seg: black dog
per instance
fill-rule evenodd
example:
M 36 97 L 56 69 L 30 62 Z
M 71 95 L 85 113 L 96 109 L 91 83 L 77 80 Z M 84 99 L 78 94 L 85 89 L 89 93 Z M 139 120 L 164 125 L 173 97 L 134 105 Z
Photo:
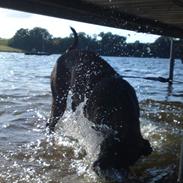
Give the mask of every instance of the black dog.
M 139 112 L 139 106 L 135 91 L 131 85 L 126 81 L 105 61 L 98 55 L 92 52 L 76 49 L 78 38 L 77 34 L 73 28 L 71 28 L 74 34 L 75 40 L 73 44 L 57 61 L 51 75 L 52 104 L 51 117 L 49 122 L 47 125 L 52 132 L 57 122 L 63 114 L 66 108 L 66 102 L 69 90 L 72 90 L 72 110 L 75 111 L 78 105 L 87 98 L 84 108 L 84 113 L 85 117 L 97 126 L 104 124 L 113 129 L 116 133 L 106 138 L 101 145 L 101 149 L 98 160 L 94 164 L 93 166 L 95 170 L 99 168 L 103 170 L 113 167 L 114 168 L 119 169 L 123 168 L 128 169 L 129 166 L 134 164 L 141 155 L 146 155 L 150 154 L 152 150 L 148 141 L 143 138 L 140 131 Z

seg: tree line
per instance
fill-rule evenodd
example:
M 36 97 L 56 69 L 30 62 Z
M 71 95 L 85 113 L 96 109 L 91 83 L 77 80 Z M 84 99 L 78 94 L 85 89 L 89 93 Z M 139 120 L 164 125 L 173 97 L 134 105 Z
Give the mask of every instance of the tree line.
M 97 52 L 101 55 L 110 56 L 119 56 L 142 57 L 152 57 L 165 58 L 169 58 L 170 52 L 170 39 L 162 36 L 158 38 L 152 43 L 143 43 L 136 41 L 133 43 L 126 43 L 127 37 L 117 35 L 110 32 L 106 33 L 102 32 L 98 35 L 90 36 L 82 32 L 78 33 L 79 41 L 78 48 L 91 50 Z M 73 34 L 70 34 L 70 36 L 63 38 L 58 37 L 54 37 L 45 29 L 38 27 L 36 27 L 30 30 L 21 28 L 15 34 L 9 41 L 9 46 L 20 49 L 24 51 L 30 51 L 34 50 L 39 51 L 43 51 L 54 54 L 58 54 L 62 53 L 72 44 L 73 40 Z M 183 40 L 176 40 L 174 46 L 175 58 L 183 58 Z

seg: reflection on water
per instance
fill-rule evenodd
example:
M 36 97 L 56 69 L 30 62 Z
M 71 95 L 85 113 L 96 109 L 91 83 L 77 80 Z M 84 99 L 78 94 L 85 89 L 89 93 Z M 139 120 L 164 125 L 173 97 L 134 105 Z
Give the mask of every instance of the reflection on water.
M 0 53 L 0 145 L 0 159 L 1 163 L 0 172 L 0 182 L 10 182 L 61 183 L 59 182 L 68 183 L 74 182 L 82 183 L 101 182 L 90 169 L 90 159 L 87 159 L 87 154 L 83 148 L 78 144 L 77 140 L 65 137 L 60 129 L 58 129 L 56 135 L 52 137 L 47 136 L 45 130 L 45 124 L 49 116 L 50 112 L 51 95 L 49 83 L 49 79 L 50 73 L 58 55 L 46 56 L 26 56 L 22 54 L 10 53 L 12 54 Z M 183 134 L 183 83 L 179 82 L 175 82 L 171 88 L 168 88 L 167 83 L 163 83 L 147 80 L 129 78 L 128 80 L 135 88 L 140 101 L 141 115 L 141 129 L 145 138 L 149 139 L 153 147 L 154 151 L 149 157 L 141 159 L 131 169 L 130 178 L 129 182 L 143 182 L 147 183 L 164 182 L 169 183 L 176 182 L 180 145 L 180 141 Z M 123 58 L 118 57 L 105 57 L 110 64 L 122 75 L 150 77 L 167 77 L 169 64 L 166 59 Z M 178 59 L 175 65 L 175 81 L 182 81 L 183 75 L 183 66 Z M 69 122 L 70 117 L 68 112 L 66 116 Z

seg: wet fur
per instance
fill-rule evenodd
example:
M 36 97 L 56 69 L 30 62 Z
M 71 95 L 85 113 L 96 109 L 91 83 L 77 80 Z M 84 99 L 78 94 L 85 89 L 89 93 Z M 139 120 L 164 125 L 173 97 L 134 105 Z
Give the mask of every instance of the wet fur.
M 72 98 L 72 110 L 75 111 L 77 107 L 86 97 L 87 99 L 84 109 L 84 116 L 96 125 L 105 124 L 107 125 L 117 132 L 116 134 L 108 137 L 101 145 L 101 151 L 99 155 L 99 159 L 94 163 L 94 169 L 99 166 L 100 168 L 105 169 L 109 167 L 113 167 L 118 169 L 123 168 L 127 168 L 135 163 L 141 155 L 146 155 L 150 154 L 152 150 L 148 141 L 143 138 L 140 131 L 139 112 L 139 106 L 135 91 L 131 85 L 126 81 L 102 58 L 98 54 L 84 50 L 79 50 L 76 48 L 78 40 L 76 31 L 72 29 L 75 39 L 74 43 L 66 52 L 66 53 L 59 57 L 52 72 L 51 77 L 52 105 L 51 116 L 48 125 L 50 131 L 54 131 L 55 126 L 58 121 L 65 111 L 66 107 L 66 102 L 69 90 L 71 90 L 73 95 Z

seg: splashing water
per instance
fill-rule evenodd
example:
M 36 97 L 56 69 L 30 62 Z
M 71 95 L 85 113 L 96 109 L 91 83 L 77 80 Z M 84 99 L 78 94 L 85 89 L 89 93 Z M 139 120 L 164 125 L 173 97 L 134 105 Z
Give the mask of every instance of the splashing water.
M 95 143 L 91 143 L 93 138 L 104 138 L 98 134 L 93 134 L 88 140 L 88 145 L 81 137 L 86 134 L 80 133 L 80 142 L 70 134 L 65 135 L 63 126 L 73 129 L 74 134 L 80 129 L 75 129 L 74 123 L 79 122 L 84 123 L 88 123 L 78 108 L 77 114 L 73 114 L 68 110 L 57 127 L 55 136 L 46 136 L 45 125 L 50 113 L 51 97 L 49 76 L 52 68 L 59 55 L 53 55 L 48 57 L 44 57 L 30 56 L 26 56 L 22 54 L 14 54 L 0 53 L 0 133 L 0 159 L 1 163 L 0 172 L 0 182 L 35 183 L 94 183 L 106 182 L 99 179 L 93 172 L 90 167 L 92 163 L 97 155 L 98 147 Z M 141 115 L 141 128 L 143 136 L 149 140 L 153 147 L 154 151 L 149 157 L 145 157 L 139 160 L 135 166 L 131 167 L 133 174 L 129 175 L 131 182 L 156 183 L 160 182 L 167 183 L 176 182 L 180 145 L 180 140 L 183 134 L 182 130 L 183 112 L 183 95 L 182 91 L 183 85 L 180 83 L 174 83 L 171 93 L 166 85 L 161 83 L 136 79 L 129 79 L 129 81 L 135 88 L 140 101 Z M 148 76 L 154 76 L 155 72 L 159 76 L 166 76 L 169 64 L 166 59 L 124 58 L 126 57 L 104 57 L 121 75 Z M 175 80 L 182 80 L 182 75 L 183 65 L 176 61 L 175 68 Z M 94 132 L 88 126 L 88 132 Z M 73 126 L 69 126 L 72 122 Z M 96 151 L 96 154 L 91 153 Z

